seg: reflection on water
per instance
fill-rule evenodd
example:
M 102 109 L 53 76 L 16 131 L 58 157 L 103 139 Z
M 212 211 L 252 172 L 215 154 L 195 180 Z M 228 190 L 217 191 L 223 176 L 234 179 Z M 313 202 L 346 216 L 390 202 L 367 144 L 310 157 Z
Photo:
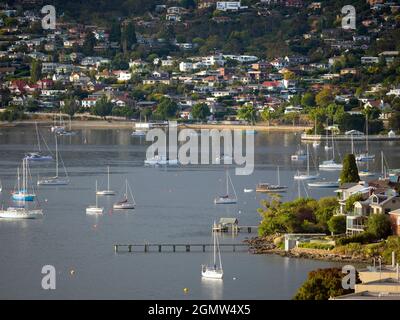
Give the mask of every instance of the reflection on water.
M 207 296 L 211 298 L 209 299 L 215 300 L 219 300 L 223 299 L 223 282 L 224 280 L 219 279 L 203 278 L 202 276 L 201 281 L 201 290 L 204 296 Z

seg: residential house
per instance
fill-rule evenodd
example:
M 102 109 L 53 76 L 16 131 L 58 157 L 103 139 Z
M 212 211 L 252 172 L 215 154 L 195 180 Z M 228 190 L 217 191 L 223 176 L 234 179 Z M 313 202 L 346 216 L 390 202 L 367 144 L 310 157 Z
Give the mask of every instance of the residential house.
M 247 6 L 243 6 L 241 5 L 241 1 L 219 1 L 218 3 L 217 1 L 216 9 L 220 11 L 237 11 L 248 8 Z

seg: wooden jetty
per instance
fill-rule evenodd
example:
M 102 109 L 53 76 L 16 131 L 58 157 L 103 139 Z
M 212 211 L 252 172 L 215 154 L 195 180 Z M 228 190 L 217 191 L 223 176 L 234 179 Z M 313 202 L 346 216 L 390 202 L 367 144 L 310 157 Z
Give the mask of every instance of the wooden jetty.
M 229 218 L 220 218 L 220 219 L 219 223 L 214 223 L 212 226 L 212 231 L 215 232 L 233 232 L 231 233 L 246 232 L 251 233 L 258 230 L 258 226 L 243 226 L 239 225 L 239 222 L 237 218 L 231 217 Z
M 208 248 L 210 252 L 214 245 L 212 244 L 170 244 L 166 243 L 160 244 L 114 244 L 114 253 L 127 252 L 131 253 L 136 252 L 142 252 L 146 253 L 153 252 L 191 252 L 205 252 Z M 233 252 L 239 251 L 238 249 L 243 249 L 241 251 L 248 251 L 248 244 L 242 243 L 236 243 L 234 244 L 219 244 L 221 251 L 227 251 L 227 249 Z
M 217 225 L 212 227 L 213 232 L 217 232 L 226 233 L 231 232 L 233 233 L 246 232 L 248 233 L 257 232 L 257 231 L 259 227 L 257 226 L 247 226 L 231 225 L 225 226 L 219 225 Z

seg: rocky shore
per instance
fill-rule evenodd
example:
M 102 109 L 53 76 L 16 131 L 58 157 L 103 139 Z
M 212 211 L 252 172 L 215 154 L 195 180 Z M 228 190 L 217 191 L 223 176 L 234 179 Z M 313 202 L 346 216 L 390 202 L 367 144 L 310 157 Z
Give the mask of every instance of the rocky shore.
M 309 249 L 299 248 L 295 248 L 289 251 L 286 251 L 277 246 L 274 242 L 274 237 L 270 236 L 271 237 L 261 238 L 257 237 L 245 240 L 244 242 L 249 245 L 249 251 L 253 254 L 274 254 L 279 255 L 283 257 L 298 258 L 318 260 L 337 262 L 366 263 L 371 261 L 369 259 L 354 255 L 343 255 L 332 252 L 328 250 Z

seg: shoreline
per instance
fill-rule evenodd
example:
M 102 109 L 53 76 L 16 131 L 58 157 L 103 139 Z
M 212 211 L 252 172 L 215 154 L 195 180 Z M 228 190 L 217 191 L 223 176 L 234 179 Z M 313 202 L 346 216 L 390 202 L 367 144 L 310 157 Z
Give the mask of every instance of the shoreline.
M 254 125 L 255 126 L 248 125 L 226 124 L 178 124 L 178 128 L 183 129 L 194 129 L 192 130 L 210 129 L 225 130 L 223 129 L 236 130 L 253 130 L 263 132 L 294 132 L 292 133 L 302 132 L 310 128 L 306 126 L 276 126 Z M 137 122 L 126 120 L 113 120 L 71 120 L 71 129 L 83 129 L 87 128 L 98 129 L 130 129 L 135 130 L 135 125 Z M 34 125 L 36 122 L 40 125 L 51 127 L 54 123 L 54 121 L 49 119 L 39 119 L 35 120 L 25 120 L 10 122 L 0 122 L 0 128 L 18 127 Z M 69 127 L 69 123 L 67 121 L 64 126 Z
M 335 253 L 331 253 L 327 250 L 310 249 L 306 249 L 296 248 L 289 251 L 286 251 L 277 247 L 271 240 L 261 239 L 257 237 L 243 240 L 243 242 L 249 245 L 249 253 L 256 255 L 278 255 L 283 257 L 314 260 L 318 261 L 335 262 L 366 264 L 370 262 L 369 259 L 347 255 L 343 255 Z

